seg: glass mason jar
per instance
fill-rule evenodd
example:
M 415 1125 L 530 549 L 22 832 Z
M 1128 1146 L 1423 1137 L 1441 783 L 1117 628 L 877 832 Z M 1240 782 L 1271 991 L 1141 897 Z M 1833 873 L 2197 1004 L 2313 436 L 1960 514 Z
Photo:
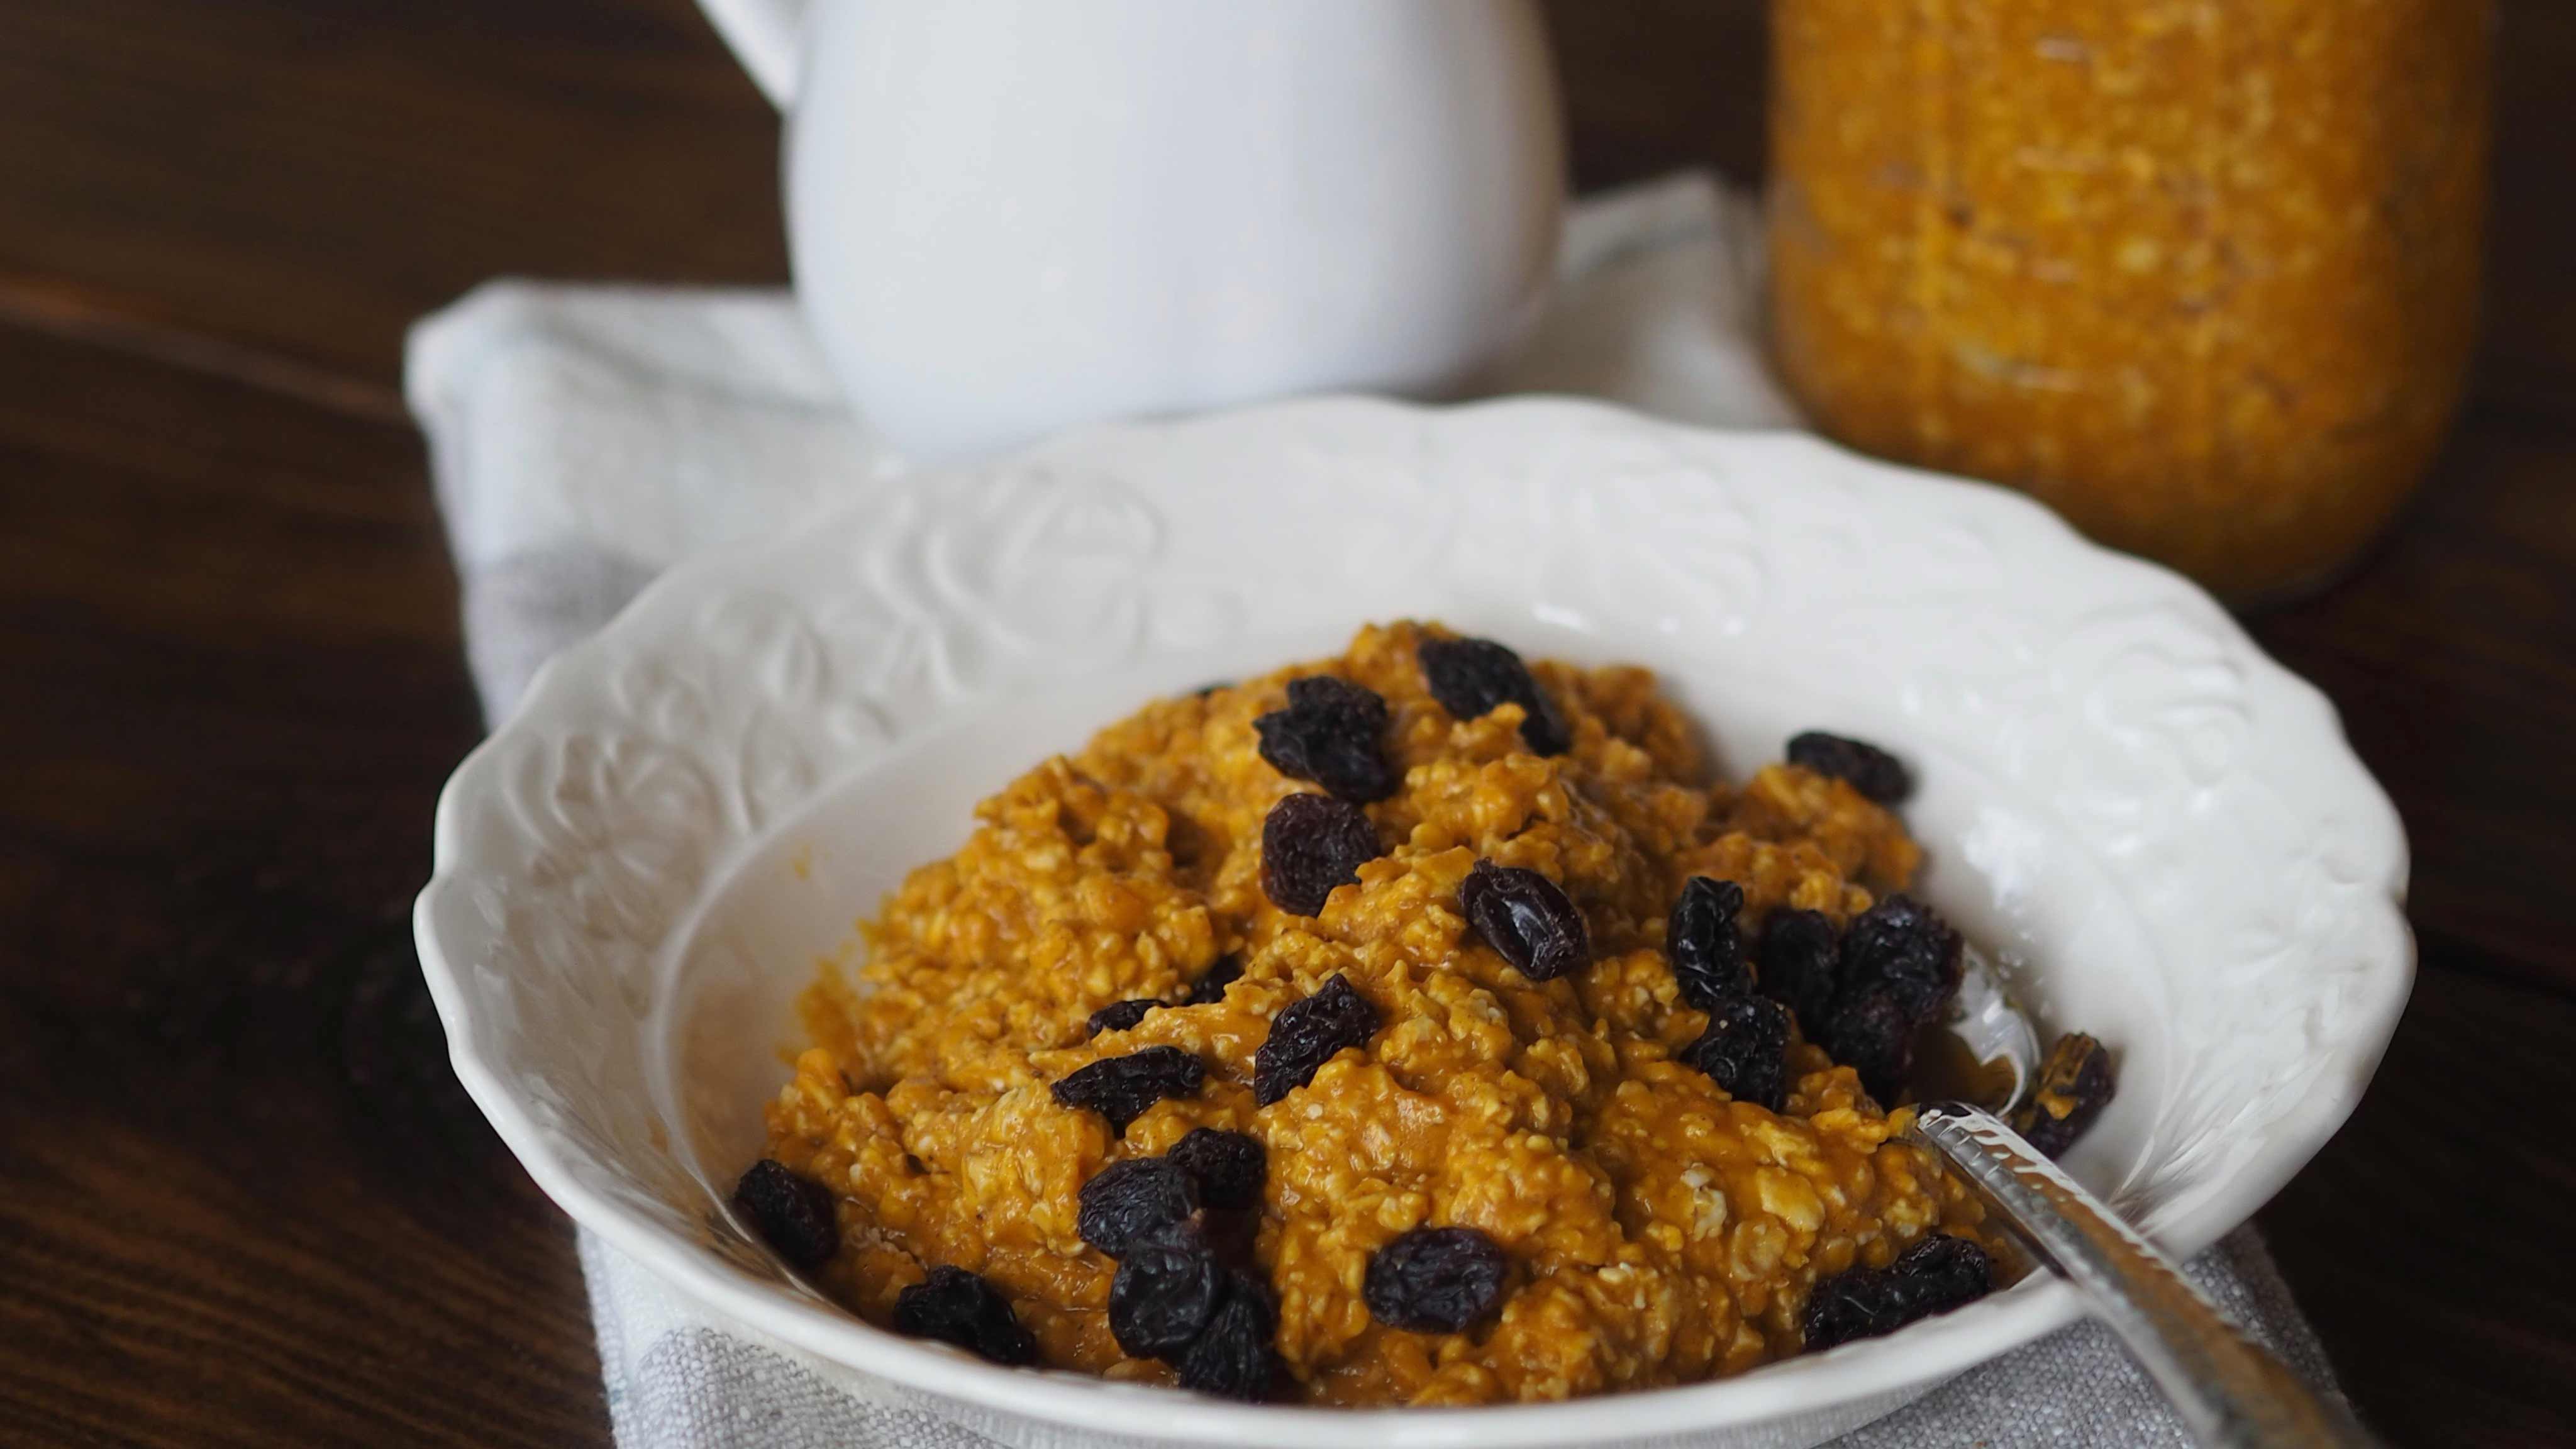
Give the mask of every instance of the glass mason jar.
M 2168 562 L 2238 600 L 2316 583 L 2357 555 L 2428 467 L 2459 401 L 2473 341 L 2487 142 L 2492 6 L 2487 0 L 1774 0 L 1771 231 L 1774 347 L 1791 388 L 1826 432 L 1869 452 L 2021 486 L 2100 540 Z

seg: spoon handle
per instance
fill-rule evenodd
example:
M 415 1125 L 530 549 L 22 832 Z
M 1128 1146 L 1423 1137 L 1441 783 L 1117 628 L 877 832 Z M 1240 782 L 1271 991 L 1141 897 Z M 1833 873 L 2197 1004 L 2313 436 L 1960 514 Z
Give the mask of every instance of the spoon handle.
M 2012 1223 L 2037 1252 L 2083 1292 L 2094 1315 L 2120 1339 L 2178 1411 L 2199 1444 L 2226 1449 L 2286 1449 L 2290 1446 L 2376 1446 L 2377 1442 L 2344 1407 L 2315 1394 L 2277 1358 L 2249 1340 L 2180 1274 L 2171 1260 L 1992 1114 L 1975 1106 L 1943 1101 L 1920 1109 L 1910 1134 L 1945 1157 Z

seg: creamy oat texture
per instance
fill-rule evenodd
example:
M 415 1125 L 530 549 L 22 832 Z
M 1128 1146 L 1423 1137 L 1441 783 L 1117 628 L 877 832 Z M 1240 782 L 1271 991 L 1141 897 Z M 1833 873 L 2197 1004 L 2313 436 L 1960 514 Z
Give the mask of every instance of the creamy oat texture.
M 1532 664 L 1574 732 L 1569 753 L 1542 759 L 1522 747 L 1517 705 L 1460 722 L 1428 696 L 1414 654 L 1424 627 L 1365 628 L 1343 657 L 1148 706 L 1070 758 L 1048 759 L 979 807 L 979 827 L 961 852 L 915 871 L 865 929 L 870 956 L 857 984 L 827 972 L 806 1003 L 815 1044 L 769 1111 L 771 1154 L 838 1193 L 844 1243 L 826 1285 L 873 1322 L 889 1322 L 898 1291 L 941 1263 L 979 1271 L 1008 1293 L 1051 1364 L 1140 1381 L 1169 1381 L 1164 1365 L 1122 1355 L 1105 1322 L 1113 1264 L 1076 1234 L 1078 1188 L 1108 1161 L 1163 1152 L 1195 1126 L 1242 1130 L 1266 1143 L 1270 1165 L 1256 1252 L 1280 1296 L 1279 1352 L 1307 1400 L 1340 1405 L 1549 1399 L 1733 1374 L 1798 1350 L 1797 1312 L 1818 1277 L 1887 1260 L 1934 1228 L 1973 1229 L 1979 1210 L 1818 1048 L 1794 1041 L 1786 1112 L 1740 1103 L 1673 1056 L 1702 1031 L 1659 948 L 1672 902 L 1694 873 L 1741 883 L 1748 927 L 1782 905 L 1848 917 L 1911 875 L 1919 853 L 1895 818 L 1839 781 L 1775 764 L 1737 790 L 1706 781 L 1683 719 L 1642 670 Z M 1301 788 L 1258 757 L 1253 719 L 1282 703 L 1289 678 L 1338 673 L 1385 696 L 1403 788 L 1367 810 L 1388 850 L 1310 920 L 1275 909 L 1259 885 L 1260 825 L 1278 797 Z M 1371 1251 L 1420 1225 L 1480 1228 L 1511 1255 L 1513 1282 L 1497 1320 L 1465 1335 L 1403 1332 L 1373 1322 L 1360 1294 Z M 1465 929 L 1457 889 L 1478 857 L 1545 872 L 1587 915 L 1594 964 L 1549 984 L 1528 982 Z M 1341 972 L 1383 1012 L 1384 1029 L 1270 1108 L 1253 1104 L 1253 1058 L 1275 1014 Z M 1210 1071 L 1200 1096 L 1155 1104 L 1119 1138 L 1101 1118 L 1054 1102 L 1048 1084 L 1094 1060 L 1164 1043 L 1202 1055 Z M 1246 964 L 1220 1003 L 1151 1010 L 1135 1028 L 1084 1039 L 1089 1013 L 1126 998 L 1178 999 L 1225 952 Z
M 1864 451 L 2025 487 L 2095 538 L 2182 568 L 2219 591 L 2243 596 L 2314 581 L 2345 563 L 2381 528 L 2433 458 L 2460 398 L 2475 340 L 2495 8 L 2488 0 L 1778 0 L 1772 7 L 1770 314 L 1782 374 L 1819 427 Z

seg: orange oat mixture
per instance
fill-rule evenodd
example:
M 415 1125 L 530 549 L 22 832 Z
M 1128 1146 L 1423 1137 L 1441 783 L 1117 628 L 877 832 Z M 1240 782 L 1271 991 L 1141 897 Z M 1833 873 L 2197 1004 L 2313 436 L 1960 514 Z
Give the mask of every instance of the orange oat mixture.
M 2459 401 L 2475 336 L 2495 7 L 2486 0 L 1773 0 L 1769 298 L 1778 362 L 1800 401 L 1829 433 L 1866 451 L 2024 487 L 2097 539 L 2171 563 L 2227 595 L 2251 596 L 2315 581 L 2348 560 L 2383 526 L 2431 461 Z
M 1277 1297 L 1276 1352 L 1294 1398 L 1342 1406 L 1549 1399 L 1730 1375 L 1801 1349 L 1799 1311 L 1819 1277 L 1886 1263 L 1939 1227 L 1973 1237 L 1980 1210 L 1821 1049 L 1792 1038 L 1782 1112 L 1741 1101 L 1677 1058 L 1708 1020 L 1681 1000 L 1663 941 L 1676 896 L 1693 875 L 1740 883 L 1746 928 L 1789 906 L 1845 921 L 1909 879 L 1920 855 L 1895 816 L 1839 779 L 1773 764 L 1736 789 L 1707 780 L 1684 720 L 1642 669 L 1531 665 L 1572 737 L 1560 756 L 1531 753 L 1516 703 L 1459 720 L 1427 693 L 1416 645 L 1437 626 L 1367 627 L 1342 657 L 1147 706 L 1070 757 L 1046 760 L 978 808 L 979 827 L 958 854 L 916 870 L 865 928 L 870 957 L 855 984 L 828 973 L 806 1002 L 814 1044 L 768 1112 L 771 1157 L 831 1190 L 841 1245 L 818 1276 L 862 1316 L 890 1323 L 899 1293 L 941 1264 L 979 1272 L 1008 1299 L 1047 1365 L 1168 1383 L 1163 1363 L 1123 1353 L 1107 1322 L 1114 1263 L 1082 1240 L 1079 1191 L 1109 1163 L 1164 1153 L 1195 1127 L 1250 1133 L 1268 1153 L 1250 1253 Z M 1385 750 L 1402 784 L 1365 810 L 1384 850 L 1308 919 L 1274 906 L 1261 884 L 1263 820 L 1282 796 L 1314 787 L 1284 776 L 1258 753 L 1254 720 L 1281 707 L 1290 679 L 1320 672 L 1364 684 L 1386 702 Z M 1374 1252 L 1422 1226 L 1476 1228 L 1508 1257 L 1508 1292 L 1490 1318 L 1456 1334 L 1395 1329 L 1375 1320 L 1361 1290 Z M 1459 887 L 1479 859 L 1544 873 L 1581 909 L 1591 964 L 1549 982 L 1526 979 L 1461 919 Z M 1255 1058 L 1279 1013 L 1341 975 L 1376 1009 L 1380 1028 L 1269 1106 L 1255 1104 Z M 1151 1104 L 1125 1128 L 1058 1102 L 1049 1087 L 1085 1065 L 1155 1046 L 1179 1047 L 1207 1064 L 1203 1088 Z M 1178 1003 L 1223 955 L 1243 966 L 1219 1001 L 1150 1009 L 1131 1027 L 1086 1037 L 1092 1012 L 1140 997 Z

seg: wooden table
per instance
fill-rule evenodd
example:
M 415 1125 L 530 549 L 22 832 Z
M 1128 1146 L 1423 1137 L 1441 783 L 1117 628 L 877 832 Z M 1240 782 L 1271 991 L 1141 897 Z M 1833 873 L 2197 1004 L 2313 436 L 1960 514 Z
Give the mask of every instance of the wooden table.
M 604 1444 L 607 1424 L 568 1223 L 533 1188 L 453 1083 L 411 953 L 405 907 L 426 873 L 432 793 L 481 730 L 460 661 L 454 584 L 396 379 L 404 323 L 495 273 L 766 283 L 784 277 L 774 192 L 776 123 L 683 0 L 224 0 L 16 0 L 0 9 L 0 1433 L 7 1444 Z M 2255 623 L 2265 645 L 2328 690 L 2413 831 L 2423 976 L 2384 1070 L 2353 1123 L 2261 1218 L 2362 1409 L 2399 1444 L 2576 1443 L 2576 1294 L 2567 1246 L 2576 1152 L 2557 1120 L 2576 1093 L 2576 137 L 2576 7 L 2519 0 L 2507 6 L 2490 318 L 2476 403 L 2405 527 L 2347 584 Z M 1583 184 L 1712 159 L 1744 175 L 1759 169 L 1759 3 L 1569 0 L 1555 8 Z

